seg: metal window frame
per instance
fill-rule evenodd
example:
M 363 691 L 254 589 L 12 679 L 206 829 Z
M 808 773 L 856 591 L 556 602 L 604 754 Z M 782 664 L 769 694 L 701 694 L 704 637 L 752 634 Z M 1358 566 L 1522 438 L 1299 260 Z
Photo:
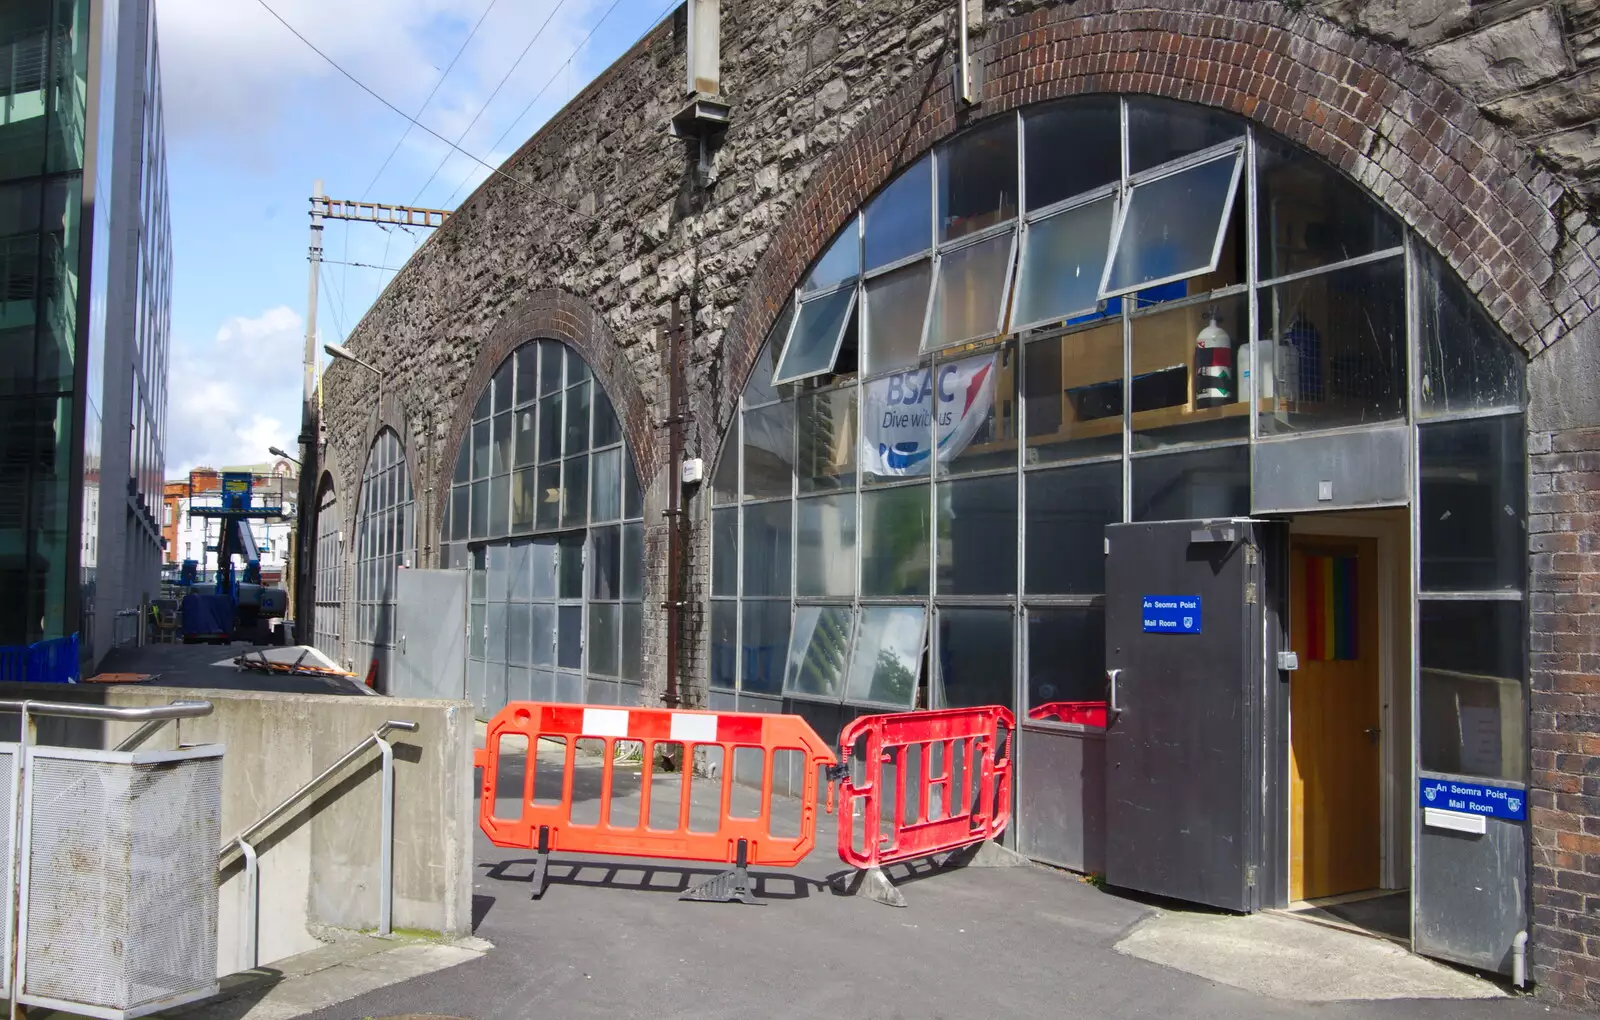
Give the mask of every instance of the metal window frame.
M 783 680 L 779 693 L 782 698 L 826 704 L 843 704 L 854 656 L 860 608 L 848 599 L 818 600 L 791 598 L 791 607 L 788 650 L 785 662 Z M 817 609 L 819 613 L 830 609 L 841 610 L 846 614 L 849 629 L 837 696 L 831 697 L 813 693 L 791 690 L 792 668 L 795 662 L 798 615 L 806 609 Z M 811 642 L 808 637 L 807 651 Z
M 1004 334 L 1012 302 L 1012 292 L 1017 265 L 1020 233 L 1018 220 L 1014 218 L 1005 222 L 961 238 L 935 251 L 931 269 L 929 298 L 919 350 L 920 355 L 934 354 L 964 345 L 992 339 Z M 944 258 L 998 239 L 1007 234 L 1010 239 L 999 297 L 997 315 L 993 330 L 986 330 L 971 336 L 931 346 L 934 310 L 938 308 L 942 277 L 942 267 Z
M 794 292 L 795 310 L 773 374 L 772 385 L 778 386 L 832 373 L 844 339 L 861 297 L 857 277 L 823 291 L 812 292 L 802 300 L 799 291 Z M 850 295 L 846 302 L 845 311 L 829 354 L 824 363 L 814 370 L 785 373 L 784 368 L 807 306 L 817 304 L 849 288 Z
M 929 319 L 936 279 L 935 254 L 931 248 L 916 255 L 887 266 L 862 279 L 860 299 L 860 334 L 861 370 L 858 374 L 864 378 L 869 373 L 879 377 L 914 370 L 924 354 Z M 917 358 L 911 365 L 895 369 L 881 369 L 872 363 L 872 322 L 869 289 L 877 280 L 893 273 L 905 270 L 924 261 L 928 264 L 928 277 L 927 292 L 924 296 L 922 318 L 917 343 Z
M 1034 225 L 1042 223 L 1109 199 L 1111 203 L 1111 233 L 1107 235 L 1106 256 L 1109 261 L 1111 242 L 1120 220 L 1122 200 L 1120 183 L 1114 183 L 1084 194 L 1063 200 L 1027 216 L 1022 221 L 1017 247 L 1016 283 L 1009 298 L 1014 310 L 1020 302 L 1020 290 L 1026 277 L 1027 266 L 1028 237 Z M 1097 288 L 1097 296 L 1092 306 L 1049 316 L 1045 318 L 1020 324 L 1012 323 L 1012 331 L 1016 332 L 1048 326 L 1070 319 L 1100 311 L 1108 299 L 1099 297 Z
M 904 711 L 914 708 L 920 684 L 914 685 L 910 702 L 906 704 L 895 702 L 850 697 L 850 691 L 855 672 L 857 656 L 861 649 L 861 637 L 866 626 L 868 613 L 875 610 L 891 611 L 896 610 L 917 609 L 920 615 L 920 641 L 915 655 L 919 658 L 929 651 L 929 626 L 931 614 L 931 595 L 912 597 L 906 601 L 860 600 L 857 607 L 852 639 L 850 666 L 846 673 L 842 703 L 855 706 L 892 708 Z
M 1105 300 L 1214 272 L 1220 259 L 1241 178 L 1248 137 L 1241 137 L 1126 178 L 1126 194 L 1120 206 L 1098 294 L 1099 299 Z M 1124 236 L 1126 221 L 1140 188 L 1231 157 L 1234 161 L 1233 172 L 1219 218 L 1209 261 L 1205 266 L 1114 289 L 1108 289 Z

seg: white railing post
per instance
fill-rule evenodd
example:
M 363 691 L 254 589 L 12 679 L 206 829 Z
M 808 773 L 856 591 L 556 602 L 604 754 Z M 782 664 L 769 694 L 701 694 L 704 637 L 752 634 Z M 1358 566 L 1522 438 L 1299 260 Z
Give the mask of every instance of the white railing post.
M 392 932 L 394 803 L 394 757 L 391 743 L 379 736 L 376 741 L 382 755 L 381 766 L 380 886 L 380 910 L 379 935 L 388 937 Z
M 239 839 L 238 844 L 244 859 L 243 892 L 245 900 L 245 917 L 243 929 L 243 970 L 256 969 L 259 959 L 258 944 L 259 922 L 259 869 L 257 852 L 251 844 Z

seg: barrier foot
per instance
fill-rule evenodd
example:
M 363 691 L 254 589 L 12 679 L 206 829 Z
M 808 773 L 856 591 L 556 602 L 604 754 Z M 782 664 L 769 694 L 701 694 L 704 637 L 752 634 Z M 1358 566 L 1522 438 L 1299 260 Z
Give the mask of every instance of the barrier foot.
M 533 889 L 531 899 L 541 899 L 546 889 L 546 877 L 549 858 L 549 826 L 540 826 L 537 850 L 531 881 Z
M 943 862 L 942 867 L 974 867 L 978 868 L 1019 867 L 1031 866 L 1033 862 L 1028 857 L 992 841 L 985 841 L 969 847 L 964 847 L 953 852 Z
M 873 866 L 862 871 L 854 885 L 853 893 L 863 895 L 879 903 L 894 907 L 906 907 L 907 903 L 903 895 L 897 887 L 893 885 L 881 867 Z
M 735 867 L 729 871 L 718 874 L 691 888 L 680 896 L 680 900 L 707 902 L 740 902 L 750 905 L 759 905 L 750 888 L 747 864 L 747 841 L 741 838 L 738 843 Z

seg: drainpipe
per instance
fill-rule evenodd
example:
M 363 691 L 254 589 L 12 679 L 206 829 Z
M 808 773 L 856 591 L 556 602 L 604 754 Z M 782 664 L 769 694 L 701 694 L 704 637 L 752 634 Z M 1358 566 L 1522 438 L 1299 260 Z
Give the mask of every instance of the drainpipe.
M 1526 987 L 1526 966 L 1528 935 L 1527 931 L 1519 931 L 1515 936 L 1512 943 L 1513 965 L 1512 979 L 1514 986 L 1520 989 Z

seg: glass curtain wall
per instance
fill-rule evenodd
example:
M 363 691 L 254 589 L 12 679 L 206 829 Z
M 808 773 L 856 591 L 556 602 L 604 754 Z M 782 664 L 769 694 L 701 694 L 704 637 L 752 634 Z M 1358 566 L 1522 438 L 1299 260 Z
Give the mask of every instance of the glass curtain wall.
M 363 475 L 357 529 L 355 641 L 369 649 L 393 647 L 396 571 L 400 566 L 411 566 L 415 560 L 414 508 L 412 488 L 401 440 L 392 429 L 384 428 L 372 446 Z
M 319 496 L 317 513 L 314 624 L 314 645 L 335 662 L 343 662 L 342 627 L 344 545 L 336 491 L 329 485 Z
M 1472 388 L 1492 394 L 1502 416 L 1521 410 L 1520 357 L 1453 279 L 1448 281 L 1482 328 L 1438 330 L 1428 368 L 1411 368 L 1410 319 L 1426 296 L 1414 289 L 1406 236 L 1398 221 L 1330 167 L 1230 115 L 1161 99 L 1101 96 L 1036 106 L 974 126 L 901 173 L 852 217 L 801 281 L 758 356 L 712 477 L 712 583 L 709 674 L 714 704 L 763 709 L 779 697 L 826 725 L 862 710 L 1006 703 L 1036 725 L 1083 725 L 1104 696 L 1104 527 L 1107 523 L 1250 514 L 1252 447 L 1323 430 L 1389 427 L 1436 414 L 1429 401 L 1484 414 Z M 1453 438 L 1422 429 L 1424 471 Z
M 581 357 L 557 341 L 539 340 L 524 344 L 499 366 L 474 406 L 471 425 L 458 452 L 443 529 L 444 562 L 469 569 L 468 693 L 485 717 L 514 700 L 637 705 L 643 678 L 643 510 L 637 472 L 612 403 Z

